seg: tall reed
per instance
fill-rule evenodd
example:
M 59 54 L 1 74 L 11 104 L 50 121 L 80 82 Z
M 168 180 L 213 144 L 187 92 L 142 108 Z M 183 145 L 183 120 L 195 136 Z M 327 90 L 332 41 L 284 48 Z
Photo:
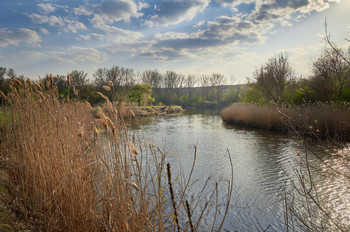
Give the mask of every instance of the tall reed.
M 300 105 L 261 106 L 257 105 L 238 103 L 236 103 L 222 110 L 221 115 L 224 121 L 231 123 L 241 124 L 241 125 L 258 127 L 273 130 L 297 132 L 303 135 L 313 135 L 330 139 L 343 140 L 350 140 L 350 105 L 345 103 L 340 105 L 333 103 L 326 104 L 324 103 L 319 103 Z
M 6 106 L 0 109 L 4 112 L 4 122 L 0 127 L 1 168 L 7 172 L 9 187 L 16 203 L 24 218 L 35 220 L 38 229 L 48 231 L 162 231 L 172 228 L 171 219 L 171 205 L 167 203 L 170 198 L 165 192 L 165 153 L 160 149 L 131 136 L 121 123 L 122 120 L 118 111 L 104 95 L 106 102 L 104 109 L 100 108 L 95 112 L 88 103 L 59 98 L 56 88 L 50 83 L 34 83 L 15 80 L 11 84 L 11 91 L 3 97 Z M 190 178 L 177 194 L 178 203 L 177 208 L 185 207 L 184 197 Z M 182 220 L 185 230 L 189 227 L 189 222 Z M 199 224 L 201 217 L 195 221 Z

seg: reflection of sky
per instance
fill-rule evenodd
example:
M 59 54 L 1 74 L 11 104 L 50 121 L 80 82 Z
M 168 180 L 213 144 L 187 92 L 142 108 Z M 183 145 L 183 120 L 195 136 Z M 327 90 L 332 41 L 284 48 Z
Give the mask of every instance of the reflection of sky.
M 322 202 L 326 209 L 330 211 L 333 219 L 343 225 L 348 225 L 346 230 L 350 230 L 350 162 L 349 158 L 350 152 L 349 146 L 347 148 L 340 150 L 332 155 L 325 162 L 321 164 L 321 169 L 324 174 L 321 178 L 321 180 L 317 186 L 321 194 Z
M 281 191 L 288 185 L 283 170 L 287 170 L 292 167 L 291 163 L 295 155 L 294 141 L 282 134 L 274 134 L 258 130 L 244 129 L 223 124 L 221 118 L 216 115 L 193 114 L 180 116 L 167 116 L 154 118 L 135 132 L 147 139 L 151 138 L 155 146 L 164 147 L 168 153 L 168 160 L 174 168 L 178 166 L 178 160 L 182 165 L 186 176 L 192 166 L 194 145 L 198 147 L 196 164 L 193 179 L 203 183 L 206 178 L 211 176 L 217 179 L 221 176 L 225 179 L 229 179 L 231 171 L 229 159 L 226 153 L 227 148 L 231 155 L 233 164 L 234 186 L 233 200 L 226 226 L 243 230 L 263 230 L 270 224 L 275 228 L 283 227 L 283 212 L 281 206 Z M 221 194 L 222 201 L 225 199 L 225 188 Z M 178 171 L 174 170 L 174 176 L 178 175 Z M 192 193 L 195 197 L 195 188 Z

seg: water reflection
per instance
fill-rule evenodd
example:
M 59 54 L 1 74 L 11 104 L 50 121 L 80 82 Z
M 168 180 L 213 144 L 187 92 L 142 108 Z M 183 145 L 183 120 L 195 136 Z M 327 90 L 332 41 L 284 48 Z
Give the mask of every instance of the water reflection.
M 164 149 L 169 154 L 167 158 L 176 169 L 174 177 L 180 173 L 179 165 L 181 164 L 186 176 L 190 170 L 193 159 L 194 145 L 198 147 L 197 155 L 198 155 L 193 179 L 198 181 L 194 186 L 201 186 L 209 176 L 226 178 L 230 178 L 231 170 L 226 152 L 230 152 L 233 163 L 234 184 L 233 188 L 234 194 L 228 216 L 223 227 L 228 231 L 262 231 L 269 227 L 269 231 L 284 231 L 285 227 L 282 194 L 284 190 L 291 187 L 285 173 L 293 173 L 294 169 L 298 164 L 296 155 L 300 150 L 300 142 L 280 133 L 272 133 L 262 130 L 226 124 L 222 122 L 218 111 L 198 111 L 188 110 L 182 115 L 168 115 L 149 118 L 141 118 L 136 121 L 130 121 L 130 126 L 135 134 L 151 142 L 155 145 Z M 348 182 L 337 182 L 333 179 L 327 178 L 321 182 L 325 187 L 332 183 L 338 186 L 347 184 L 349 186 Z M 340 200 L 345 202 L 342 207 L 349 207 L 349 191 L 345 195 L 344 190 L 340 190 L 345 197 Z M 188 196 L 194 198 L 199 190 L 193 187 Z M 330 202 L 337 202 L 336 194 L 329 196 Z M 220 196 L 224 202 L 226 192 L 222 191 Z M 349 214 L 345 214 L 342 220 L 349 220 Z M 339 162 L 329 161 L 336 166 Z M 210 214 L 206 219 L 209 224 Z M 321 191 L 327 192 L 327 189 Z

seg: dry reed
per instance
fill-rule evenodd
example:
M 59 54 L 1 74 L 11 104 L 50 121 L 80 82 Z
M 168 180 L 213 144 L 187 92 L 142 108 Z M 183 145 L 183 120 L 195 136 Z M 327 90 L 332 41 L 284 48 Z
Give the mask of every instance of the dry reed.
M 0 110 L 4 112 L 5 122 L 0 128 L 1 167 L 7 172 L 9 187 L 16 204 L 23 217 L 36 222 L 37 230 L 52 231 L 160 231 L 171 229 L 167 223 L 171 221 L 170 205 L 166 203 L 169 196 L 165 195 L 164 175 L 165 153 L 158 148 L 131 137 L 129 133 L 118 124 L 120 119 L 118 110 L 114 108 L 108 98 L 101 94 L 106 101 L 104 109 L 99 108 L 94 116 L 90 105 L 67 98 L 59 99 L 57 95 L 57 89 L 50 83 L 48 90 L 42 82 L 28 86 L 14 81 L 11 85 L 11 91 L 5 96 L 6 106 Z M 190 178 L 179 195 L 178 207 L 185 208 L 184 197 Z M 184 228 L 188 228 L 188 221 L 179 221 L 177 225 L 184 224 Z M 201 218 L 196 221 L 197 229 Z M 206 200 L 205 205 L 210 204 Z
M 297 106 L 293 105 L 273 106 L 261 106 L 249 104 L 236 103 L 222 110 L 221 114 L 224 121 L 243 125 L 250 126 L 273 130 L 298 132 L 300 134 L 307 135 L 313 135 L 330 139 L 343 140 L 350 140 L 350 104 L 345 104 L 339 105 L 332 103 L 326 104 L 324 103 L 308 104 Z

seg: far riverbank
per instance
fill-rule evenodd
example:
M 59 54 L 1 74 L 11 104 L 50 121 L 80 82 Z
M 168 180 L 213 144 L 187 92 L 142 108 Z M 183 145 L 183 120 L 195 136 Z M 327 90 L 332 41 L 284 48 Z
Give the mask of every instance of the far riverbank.
M 138 107 L 126 107 L 123 111 L 123 115 L 125 118 L 136 117 L 147 117 L 160 115 L 165 114 L 179 114 L 185 111 L 181 106 L 142 106 Z

